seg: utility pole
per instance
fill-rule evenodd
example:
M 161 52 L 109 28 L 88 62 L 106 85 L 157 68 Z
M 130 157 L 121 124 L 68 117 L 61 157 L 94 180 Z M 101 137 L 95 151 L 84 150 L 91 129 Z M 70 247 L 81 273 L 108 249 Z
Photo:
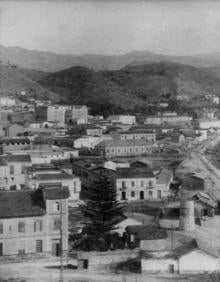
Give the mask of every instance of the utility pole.
M 64 281 L 63 278 L 63 239 L 62 224 L 62 187 L 61 185 L 60 192 L 61 190 L 60 197 L 60 277 L 59 282 L 63 282 Z

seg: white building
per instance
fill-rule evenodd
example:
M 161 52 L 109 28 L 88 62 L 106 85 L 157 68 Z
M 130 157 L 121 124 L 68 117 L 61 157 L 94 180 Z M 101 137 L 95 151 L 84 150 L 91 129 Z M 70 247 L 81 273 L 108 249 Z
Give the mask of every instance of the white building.
M 136 117 L 132 115 L 111 115 L 106 119 L 109 121 L 113 123 L 129 124 L 135 124 L 136 122 Z
M 88 136 L 84 136 L 79 138 L 75 140 L 74 140 L 73 144 L 74 148 L 84 148 L 82 147 L 92 149 L 101 142 L 103 141 L 103 138 L 102 137 Z
M 199 120 L 199 128 L 201 129 L 205 129 L 218 128 L 219 130 L 220 126 L 220 120 Z

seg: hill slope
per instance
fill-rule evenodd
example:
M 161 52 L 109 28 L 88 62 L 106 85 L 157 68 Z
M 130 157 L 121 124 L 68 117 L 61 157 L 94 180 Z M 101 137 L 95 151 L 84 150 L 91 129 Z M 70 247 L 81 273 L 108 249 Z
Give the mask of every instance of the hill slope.
M 166 98 L 172 98 L 178 95 L 185 95 L 192 97 L 209 93 L 220 95 L 220 79 L 214 75 L 201 69 L 189 66 L 178 64 L 163 62 L 155 64 L 126 67 L 124 69 L 113 71 L 102 71 L 96 72 L 90 69 L 79 67 L 75 67 L 55 73 L 50 74 L 39 81 L 42 86 L 58 94 L 64 100 L 69 103 L 85 103 L 89 105 L 110 105 L 114 107 L 118 106 L 125 110 L 134 109 L 135 107 L 146 106 L 150 103 L 154 103 Z
M 130 64 L 138 65 L 144 63 L 150 64 L 154 62 L 157 63 L 161 61 L 168 61 L 183 64 L 191 65 L 197 67 L 220 67 L 220 53 L 214 53 L 192 56 L 172 56 L 157 54 L 145 51 L 136 51 L 121 55 L 114 55 L 110 56 L 100 55 L 92 55 L 90 54 L 78 56 L 57 54 L 50 52 L 45 52 L 33 50 L 29 50 L 19 47 L 5 47 L 0 45 L 0 59 L 5 65 L 9 60 L 11 64 L 15 64 L 23 67 L 49 72 L 54 72 L 75 66 L 80 66 L 90 68 L 94 70 L 118 70 Z
M 14 93 L 24 90 L 33 94 L 36 93 L 36 97 L 40 97 L 42 98 L 46 97 L 49 99 L 56 99 L 57 95 L 53 93 L 36 82 L 40 79 L 49 74 L 43 72 L 15 67 L 17 68 L 13 68 L 7 65 L 1 64 L 0 65 L 0 95 L 7 92 Z

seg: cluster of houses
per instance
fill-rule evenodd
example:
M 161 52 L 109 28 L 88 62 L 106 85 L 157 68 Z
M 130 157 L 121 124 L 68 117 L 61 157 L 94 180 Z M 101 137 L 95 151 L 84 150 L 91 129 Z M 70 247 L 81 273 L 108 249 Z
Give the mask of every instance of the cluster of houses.
M 162 272 L 177 273 L 211 271 L 218 270 L 219 254 L 217 248 L 213 250 L 201 242 L 195 235 L 198 228 L 202 228 L 206 219 L 214 217 L 218 204 L 216 199 L 210 195 L 204 178 L 192 173 L 177 183 L 171 163 L 182 161 L 187 154 L 190 142 L 199 142 L 207 138 L 209 128 L 194 128 L 192 117 L 171 112 L 158 113 L 153 116 L 133 115 L 112 115 L 106 118 L 102 116 L 90 116 L 86 105 L 61 105 L 36 101 L 21 103 L 14 103 L 12 98 L 5 98 L 1 101 L 0 122 L 0 256 L 48 253 L 59 257 L 62 243 L 62 251 L 69 252 L 68 237 L 70 228 L 69 223 L 69 211 L 78 209 L 92 183 L 104 175 L 111 179 L 118 201 L 126 205 L 133 203 L 151 203 L 155 213 L 127 214 L 116 223 L 117 232 L 126 239 L 126 250 L 122 250 L 118 254 L 110 252 L 103 258 L 103 254 L 79 254 L 78 263 L 88 268 L 109 263 L 118 262 L 123 258 L 139 258 L 143 272 Z

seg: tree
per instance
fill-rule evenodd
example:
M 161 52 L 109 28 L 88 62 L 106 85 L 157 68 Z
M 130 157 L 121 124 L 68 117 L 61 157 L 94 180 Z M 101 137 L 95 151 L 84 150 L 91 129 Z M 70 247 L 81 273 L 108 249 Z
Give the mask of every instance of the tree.
M 99 180 L 94 182 L 92 186 L 88 190 L 87 196 L 85 201 L 81 208 L 84 215 L 89 221 L 89 222 L 85 224 L 85 232 L 90 238 L 94 238 L 96 240 L 106 240 L 115 228 L 116 218 L 123 216 L 123 207 L 119 203 L 117 199 L 117 195 L 112 182 L 109 178 L 105 176 L 101 176 Z

